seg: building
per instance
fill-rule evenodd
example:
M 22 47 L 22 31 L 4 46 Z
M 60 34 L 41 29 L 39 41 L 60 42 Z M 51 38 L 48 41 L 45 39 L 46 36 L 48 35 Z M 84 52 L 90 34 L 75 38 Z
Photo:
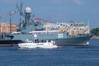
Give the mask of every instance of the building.
M 11 25 L 7 23 L 0 23 L 0 33 L 5 33 L 16 32 L 17 31 L 17 27 L 16 24 L 11 24 Z

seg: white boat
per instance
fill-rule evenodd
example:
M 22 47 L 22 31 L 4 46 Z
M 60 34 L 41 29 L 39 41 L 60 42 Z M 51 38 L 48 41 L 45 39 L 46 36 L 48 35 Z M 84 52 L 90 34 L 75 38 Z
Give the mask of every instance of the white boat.
M 48 42 L 49 41 L 45 42 L 35 43 L 33 42 L 21 43 L 18 44 L 18 47 L 23 49 L 28 48 L 32 49 L 33 48 L 46 48 L 44 49 L 49 48 L 57 48 L 59 46 L 56 46 L 54 41 Z

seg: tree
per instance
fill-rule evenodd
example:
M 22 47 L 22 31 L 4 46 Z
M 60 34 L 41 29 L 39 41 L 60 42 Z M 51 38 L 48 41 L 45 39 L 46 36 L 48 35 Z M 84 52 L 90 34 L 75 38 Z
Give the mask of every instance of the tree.
M 97 36 L 99 36 L 99 28 L 95 28 L 91 30 L 91 33 Z

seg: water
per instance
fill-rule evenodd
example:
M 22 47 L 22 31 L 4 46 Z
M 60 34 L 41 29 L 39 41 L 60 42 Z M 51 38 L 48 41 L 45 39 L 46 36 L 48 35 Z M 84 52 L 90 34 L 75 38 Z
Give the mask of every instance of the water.
M 89 46 L 68 46 L 55 49 L 42 49 L 38 48 L 30 50 L 30 49 L 25 50 L 14 48 L 16 47 L 10 47 L 0 48 L 0 66 L 99 66 L 99 40 L 92 40 L 91 39 L 90 44 Z

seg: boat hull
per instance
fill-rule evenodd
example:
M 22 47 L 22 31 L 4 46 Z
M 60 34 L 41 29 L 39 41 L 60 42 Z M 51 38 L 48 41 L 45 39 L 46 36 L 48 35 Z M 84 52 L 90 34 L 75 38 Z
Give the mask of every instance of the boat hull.
M 87 45 L 87 42 L 90 40 L 91 36 L 84 36 L 82 37 L 70 38 L 58 40 L 59 39 L 55 40 L 55 44 L 59 46 L 60 46 L 73 45 L 73 46 L 76 45 L 74 46 L 79 45 Z
M 28 49 L 37 48 L 46 48 L 44 49 L 49 48 L 57 48 L 57 46 L 53 44 L 55 43 L 53 42 L 48 42 L 40 43 L 36 43 L 30 42 L 32 43 L 20 43 L 19 42 L 18 47 L 22 49 L 30 48 Z
M 18 43 L 22 43 L 24 41 L 18 40 L 0 40 L 0 47 L 12 47 L 18 44 Z
M 88 42 L 92 36 L 93 35 L 87 34 L 79 35 L 75 36 L 71 36 L 66 33 L 50 32 L 46 32 L 48 33 L 44 32 L 43 33 L 41 32 L 33 32 L 35 33 L 27 34 L 21 34 L 15 35 L 15 39 L 13 40 L 15 40 L 19 39 L 22 40 L 24 42 L 28 41 L 26 40 L 34 42 L 37 41 L 35 42 L 40 42 L 44 41 L 42 42 L 47 41 L 54 41 L 57 46 L 61 46 L 72 45 L 86 45 L 86 42 Z M 20 37 L 21 38 L 19 38 L 19 37 Z M 24 37 L 24 38 L 23 39 L 23 37 Z M 16 38 L 17 38 L 18 39 L 16 39 Z

